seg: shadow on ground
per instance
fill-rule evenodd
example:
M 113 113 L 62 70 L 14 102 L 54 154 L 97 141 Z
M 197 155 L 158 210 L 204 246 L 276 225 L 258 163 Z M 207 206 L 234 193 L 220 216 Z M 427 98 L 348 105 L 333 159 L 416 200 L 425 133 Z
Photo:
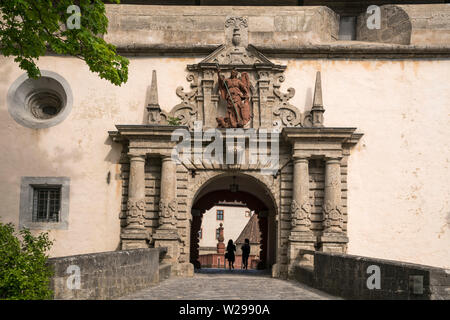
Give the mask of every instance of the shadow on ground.
M 256 276 L 271 276 L 271 274 L 270 270 L 256 270 L 252 269 L 248 270 L 240 269 L 232 269 L 232 270 L 221 268 L 203 268 L 199 269 L 195 269 L 194 273 L 201 274 L 206 274 L 211 275 L 215 274 L 222 275 L 235 275 Z

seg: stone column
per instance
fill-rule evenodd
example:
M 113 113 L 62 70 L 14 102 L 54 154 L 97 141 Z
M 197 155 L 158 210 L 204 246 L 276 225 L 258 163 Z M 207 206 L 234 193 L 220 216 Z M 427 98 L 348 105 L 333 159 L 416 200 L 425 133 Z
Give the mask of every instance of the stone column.
M 345 252 L 348 239 L 343 230 L 343 212 L 341 204 L 341 175 L 340 158 L 326 158 L 325 179 L 323 213 L 324 228 L 323 235 L 319 238 L 322 245 L 323 251 L 332 252 Z
M 127 212 L 126 222 L 127 226 L 123 229 L 121 234 L 122 244 L 122 249 L 147 248 L 148 233 L 145 228 L 145 169 L 144 171 L 145 163 L 145 155 L 129 154 L 130 162 L 130 168 L 128 189 Z
M 160 199 L 159 207 L 160 213 L 159 230 L 172 230 L 176 231 L 176 216 L 177 209 L 176 186 L 176 163 L 169 157 L 163 157 L 162 161 L 161 174 Z
M 177 200 L 176 167 L 176 163 L 172 160 L 170 156 L 163 156 L 162 160 L 161 173 L 160 198 L 159 209 L 159 225 L 153 237 L 155 241 L 155 247 L 167 247 L 167 252 L 162 262 L 172 264 L 172 275 L 193 276 L 193 265 L 190 263 L 179 263 L 181 240 L 177 230 L 177 220 L 176 218 L 178 205 Z
M 294 158 L 293 165 L 293 189 L 291 207 L 291 225 L 292 227 L 289 239 L 289 273 L 291 274 L 294 266 L 301 265 L 312 265 L 311 255 L 303 256 L 300 253 L 300 249 L 313 250 L 316 239 L 310 228 L 311 226 L 311 208 L 312 208 L 309 197 L 309 173 L 308 166 L 309 162 L 307 158 Z

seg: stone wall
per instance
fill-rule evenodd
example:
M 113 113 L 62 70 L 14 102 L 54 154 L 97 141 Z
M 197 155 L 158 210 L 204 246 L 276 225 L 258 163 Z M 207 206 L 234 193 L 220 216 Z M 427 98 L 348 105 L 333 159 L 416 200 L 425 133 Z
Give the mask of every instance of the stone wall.
M 450 65 L 448 58 L 428 60 L 416 59 L 407 60 L 309 59 L 280 58 L 274 62 L 286 66 L 284 88 L 294 87 L 297 93 L 290 101 L 303 112 L 311 109 L 316 70 L 322 71 L 326 127 L 341 126 L 356 127 L 364 133 L 364 137 L 348 158 L 348 253 L 445 267 L 449 268 L 450 244 L 448 197 L 448 178 L 445 174 L 450 150 L 447 132 L 450 95 L 447 82 Z M 0 69 L 5 76 L 0 83 L 0 119 L 5 125 L 0 129 L 2 137 L 0 144 L 5 151 L 1 169 L 2 221 L 19 225 L 20 185 L 22 176 L 70 177 L 69 230 L 48 230 L 50 237 L 56 241 L 50 252 L 52 257 L 116 250 L 119 246 L 120 234 L 119 214 L 121 210 L 121 191 L 123 183 L 128 183 L 128 176 L 120 177 L 122 146 L 109 140 L 107 131 L 115 129 L 114 124 L 142 124 L 145 118 L 146 91 L 151 81 L 152 70 L 157 70 L 158 76 L 160 106 L 167 111 L 181 101 L 175 93 L 177 86 L 189 87 L 185 71 L 186 65 L 198 62 L 201 57 L 130 57 L 130 78 L 122 87 L 116 87 L 89 71 L 83 61 L 69 57 L 47 56 L 39 59 L 39 65 L 43 70 L 50 69 L 67 79 L 75 96 L 72 112 L 68 118 L 57 126 L 42 130 L 26 128 L 15 122 L 8 112 L 6 101 L 8 88 L 23 72 L 11 58 L 0 57 Z M 286 193 L 282 198 L 281 216 L 278 222 L 283 228 L 281 237 L 283 242 L 290 234 L 289 215 L 291 196 L 288 189 L 292 184 L 292 165 L 286 165 L 281 176 Z M 150 224 L 152 211 L 157 209 L 148 204 L 147 219 Z M 180 185 L 191 185 L 191 175 L 187 174 L 189 180 Z M 314 191 L 319 199 L 321 193 L 319 189 Z M 313 218 L 320 219 L 319 210 Z M 25 144 L 27 148 L 16 148 Z
M 145 199 L 146 203 L 145 216 L 145 226 L 149 236 L 149 245 L 153 246 L 154 242 L 152 237 L 159 225 L 159 209 L 161 182 L 161 159 L 156 157 L 146 158 L 145 169 Z M 189 260 L 190 232 L 190 225 L 189 221 L 190 217 L 187 206 L 187 177 L 188 171 L 181 165 L 177 165 L 177 201 L 178 205 L 177 216 L 177 227 L 182 243 L 179 262 L 185 262 Z M 122 195 L 122 203 L 120 216 L 122 229 L 126 226 L 127 203 L 128 195 L 128 189 L 130 170 L 130 166 L 126 155 L 127 149 L 122 150 L 121 163 Z
M 294 276 L 297 280 L 334 295 L 350 299 L 400 299 L 421 300 L 450 299 L 450 270 L 421 265 L 381 259 L 334 253 L 314 252 L 314 268 L 306 267 L 296 267 Z M 378 266 L 380 270 L 380 288 L 368 289 L 367 283 L 369 278 L 375 273 L 371 270 L 368 271 L 369 266 Z
M 357 25 L 357 40 L 364 41 L 409 45 L 409 44 L 420 45 L 447 44 L 450 42 L 450 5 L 446 4 L 438 4 L 434 5 L 386 5 L 380 7 L 381 21 L 380 29 L 375 29 L 369 30 L 366 23 L 369 17 L 374 14 L 363 13 L 359 15 Z
M 325 164 L 323 159 L 313 159 L 309 161 L 309 177 L 310 175 L 309 192 L 310 202 L 312 206 L 311 215 L 311 230 L 315 236 L 319 236 L 323 231 L 323 219 L 324 221 L 323 212 L 324 191 L 325 173 Z M 289 224 L 281 223 L 281 235 L 282 247 L 289 235 L 291 228 L 289 223 L 290 221 L 290 208 L 292 200 L 292 194 L 293 180 L 292 169 L 293 171 L 292 163 L 290 163 L 281 169 L 281 206 L 280 210 L 281 214 L 281 220 Z M 341 161 L 341 194 L 342 196 L 341 201 L 343 209 L 343 214 L 344 224 L 343 231 L 347 232 L 347 157 L 344 157 Z M 279 151 L 290 152 L 282 148 Z
M 329 7 L 330 8 L 337 13 L 342 16 L 348 16 L 357 15 L 364 11 L 371 5 L 377 5 L 379 6 L 387 4 L 402 4 L 406 2 L 409 4 L 433 4 L 444 3 L 445 0 L 386 0 L 359 0 L 347 1 L 325 0 L 303 0 L 303 5 L 308 6 L 316 6 L 320 5 Z
M 139 249 L 120 251 L 115 251 L 55 258 L 49 259 L 48 264 L 54 269 L 54 275 L 51 281 L 51 288 L 54 292 L 54 299 L 109 299 L 127 294 L 142 289 L 159 282 L 161 269 L 163 278 L 167 277 L 166 266 L 162 265 L 160 269 L 160 255 L 164 254 L 164 250 L 153 249 Z M 80 277 L 79 289 L 76 289 L 75 273 L 78 269 Z
M 106 5 L 109 22 L 108 34 L 105 36 L 105 40 L 117 46 L 122 50 L 135 52 L 152 50 L 166 53 L 182 50 L 192 52 L 202 48 L 208 52 L 225 43 L 224 24 L 228 16 L 243 16 L 248 17 L 249 41 L 253 46 L 268 45 L 274 48 L 281 46 L 297 47 L 299 44 L 329 42 L 337 39 L 338 33 L 338 17 L 331 9 L 324 7 L 253 7 L 171 6 L 108 5 Z
M 147 5 L 106 5 L 109 22 L 108 32 L 105 36 L 105 40 L 115 45 L 121 54 L 208 54 L 225 42 L 226 36 L 223 32 L 224 23 L 229 16 L 239 16 L 248 18 L 248 42 L 254 46 L 264 54 L 296 56 L 303 58 L 308 57 L 384 57 L 388 58 L 404 56 L 433 57 L 443 56 L 448 57 L 450 39 L 449 4 L 403 5 L 387 5 L 381 6 L 381 29 L 369 30 L 366 25 L 368 15 L 365 11 L 368 6 L 359 7 L 352 15 L 358 16 L 356 41 L 338 41 L 339 27 L 339 15 L 326 6 L 309 6 L 316 3 L 312 2 L 305 6 L 266 7 L 238 6 L 169 6 Z M 383 5 L 383 1 L 369 3 Z

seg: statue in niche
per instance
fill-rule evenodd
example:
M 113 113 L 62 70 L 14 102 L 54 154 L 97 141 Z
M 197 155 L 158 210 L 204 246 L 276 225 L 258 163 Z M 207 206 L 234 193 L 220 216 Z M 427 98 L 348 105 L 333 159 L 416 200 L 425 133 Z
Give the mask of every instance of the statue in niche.
M 237 69 L 232 69 L 230 78 L 226 79 L 223 75 L 220 74 L 220 68 L 218 68 L 218 80 L 220 96 L 227 102 L 227 109 L 226 116 L 216 118 L 219 128 L 242 128 L 249 122 L 252 116 L 251 114 L 250 101 L 250 82 L 248 73 L 242 72 L 241 76 L 239 79 Z

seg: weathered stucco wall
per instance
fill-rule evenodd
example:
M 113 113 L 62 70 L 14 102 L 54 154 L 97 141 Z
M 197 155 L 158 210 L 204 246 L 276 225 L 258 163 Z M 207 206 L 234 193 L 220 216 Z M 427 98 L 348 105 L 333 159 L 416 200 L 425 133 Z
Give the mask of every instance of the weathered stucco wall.
M 225 42 L 224 24 L 229 16 L 243 16 L 247 18 L 249 31 L 248 39 L 254 46 L 267 45 L 273 47 L 278 47 L 282 46 L 295 47 L 302 44 L 328 42 L 336 40 L 338 35 L 338 16 L 330 9 L 326 7 L 300 7 L 296 6 L 286 7 L 206 6 L 152 6 L 130 5 L 106 5 L 109 22 L 108 33 L 104 39 L 125 51 L 160 50 L 164 52 L 181 50 L 188 51 L 194 51 L 200 48 L 217 46 Z
M 450 177 L 449 164 L 450 151 L 448 134 L 450 107 L 450 95 L 449 84 L 450 61 L 435 60 L 397 61 L 305 61 L 289 61 L 286 73 L 286 86 L 295 86 L 297 91 L 294 104 L 300 107 L 311 105 L 311 100 L 314 70 L 322 70 L 322 82 L 325 110 L 325 126 L 353 126 L 365 134 L 349 157 L 348 181 L 348 232 L 349 240 L 348 253 L 360 255 L 448 267 L 450 254 L 450 217 L 448 181 Z
M 373 12 L 360 14 L 358 18 L 357 29 L 357 40 L 386 43 L 395 43 L 407 45 L 444 45 L 450 42 L 450 4 L 433 4 L 431 5 L 385 5 L 380 7 L 380 28 L 368 29 L 367 21 L 373 16 Z
M 315 72 L 321 69 L 326 126 L 356 127 L 365 134 L 350 156 L 348 178 L 348 235 L 350 239 L 348 253 L 445 267 L 449 267 L 450 247 L 450 216 L 448 182 L 450 178 L 448 164 L 450 153 L 448 133 L 450 108 L 450 91 L 448 87 L 450 60 L 327 60 L 271 59 L 276 63 L 287 65 L 286 79 L 281 89 L 285 93 L 288 87 L 296 88 L 296 96 L 290 101 L 302 110 L 311 108 Z M 45 57 L 40 59 L 39 66 L 43 69 L 54 71 L 64 77 L 70 84 L 74 98 L 72 113 L 59 125 L 46 129 L 35 130 L 22 127 L 10 117 L 6 104 L 6 94 L 13 81 L 23 73 L 11 59 L 0 58 L 0 122 L 0 147 L 2 151 L 0 177 L 1 221 L 19 223 L 20 177 L 25 176 L 66 176 L 71 178 L 70 197 L 69 230 L 51 230 L 51 236 L 57 240 L 51 252 L 52 256 L 58 256 L 114 250 L 118 247 L 120 236 L 119 218 L 121 197 L 120 167 L 117 163 L 120 155 L 121 148 L 109 140 L 107 131 L 115 129 L 113 124 L 143 124 L 145 117 L 145 98 L 153 68 L 158 72 L 159 101 L 162 108 L 168 110 L 180 102 L 174 90 L 181 85 L 188 89 L 185 66 L 200 61 L 201 57 L 195 58 L 170 57 L 158 58 L 131 58 L 129 82 L 121 87 L 116 87 L 92 74 L 82 61 L 70 58 Z M 107 183 L 107 173 L 111 171 L 111 182 Z
M 18 225 L 19 219 L 20 182 L 22 176 L 61 176 L 70 177 L 70 189 L 69 230 L 52 230 L 50 234 L 56 241 L 51 251 L 51 256 L 59 256 L 116 250 L 119 246 L 120 234 L 119 214 L 122 191 L 119 160 L 121 148 L 118 144 L 113 144 L 108 136 L 108 130 L 115 130 L 114 124 L 143 124 L 146 90 L 150 84 L 152 68 L 157 69 L 160 92 L 160 104 L 168 109 L 180 102 L 175 93 L 176 86 L 187 84 L 184 71 L 186 64 L 195 62 L 195 59 L 133 59 L 131 63 L 128 84 L 117 87 L 89 72 L 87 66 L 80 60 L 68 58 L 45 57 L 40 59 L 39 66 L 43 69 L 55 71 L 69 81 L 74 97 L 73 107 L 69 116 L 59 125 L 46 129 L 35 130 L 24 127 L 15 122 L 8 112 L 6 101 L 7 92 L 12 83 L 23 73 L 12 60 L 0 57 L 0 72 L 4 75 L 0 80 L 0 122 L 2 123 L 0 144 L 2 149 L 0 176 L 0 190 L 3 204 L 0 210 L 0 218 L 2 222 L 12 222 Z M 110 185 L 106 182 L 110 171 Z
M 380 7 L 380 27 L 368 30 L 367 21 L 372 21 L 374 13 L 365 13 L 366 8 L 361 10 L 356 27 L 357 41 L 345 43 L 338 41 L 340 18 L 333 10 L 324 6 L 284 6 L 280 7 L 230 6 L 205 6 L 107 5 L 106 9 L 109 22 L 108 32 L 105 39 L 117 46 L 120 52 L 146 53 L 151 52 L 204 53 L 225 42 L 224 24 L 228 17 L 246 17 L 248 26 L 248 41 L 264 53 L 271 52 L 302 51 L 302 53 L 310 53 L 316 51 L 315 46 L 325 45 L 322 53 L 336 54 L 336 49 L 343 49 L 348 52 L 347 47 L 357 48 L 364 42 L 369 42 L 373 49 L 390 49 L 384 44 L 393 44 L 425 51 L 443 47 L 447 52 L 450 41 L 450 4 L 428 4 L 426 5 L 385 5 Z

